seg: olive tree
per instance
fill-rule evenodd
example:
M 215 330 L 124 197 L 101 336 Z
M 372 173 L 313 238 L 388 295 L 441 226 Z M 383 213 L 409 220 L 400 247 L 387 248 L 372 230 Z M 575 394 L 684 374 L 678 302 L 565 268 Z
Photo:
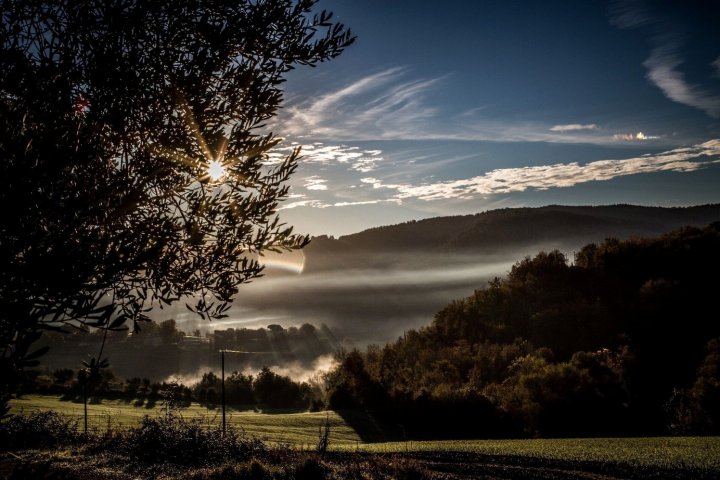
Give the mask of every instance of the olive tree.
M 28 349 L 43 329 L 86 325 L 113 329 L 147 320 L 148 309 L 181 301 L 203 318 L 222 318 L 242 283 L 262 274 L 262 251 L 300 248 L 308 241 L 280 221 L 275 211 L 289 189 L 284 183 L 297 167 L 299 149 L 283 158 L 269 154 L 280 138 L 265 126 L 283 104 L 282 84 L 290 70 L 298 66 L 312 66 L 335 57 L 355 40 L 348 28 L 333 21 L 331 12 L 315 11 L 317 0 L 1 0 L 0 49 L 0 344 L 3 372 L 15 372 L 41 354 Z

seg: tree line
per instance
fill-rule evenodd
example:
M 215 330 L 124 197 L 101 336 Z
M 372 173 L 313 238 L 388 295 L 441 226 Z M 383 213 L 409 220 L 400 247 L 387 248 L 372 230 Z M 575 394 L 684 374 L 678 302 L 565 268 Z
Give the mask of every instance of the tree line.
M 87 385 L 91 403 L 103 399 L 125 399 L 139 406 L 153 407 L 158 402 L 165 404 L 170 403 L 172 407 L 183 408 L 195 401 L 208 406 L 219 405 L 222 401 L 222 380 L 218 375 L 210 371 L 203 373 L 200 379 L 194 383 L 185 384 L 178 380 L 169 379 L 158 381 L 138 377 L 124 378 L 116 376 L 110 368 L 101 369 L 98 376 L 88 380 L 83 377 L 83 371 L 63 368 L 52 370 L 34 370 L 25 372 L 23 381 L 18 391 L 18 395 L 36 393 L 61 395 L 68 400 L 81 400 L 83 384 Z M 296 381 L 289 377 L 273 372 L 269 367 L 263 367 L 256 375 L 235 371 L 225 376 L 225 400 L 229 404 L 275 408 L 289 408 L 305 410 L 317 410 L 322 408 L 322 389 L 319 379 L 304 381 Z
M 142 331 L 138 334 L 126 331 L 106 331 L 102 329 L 75 329 L 70 332 L 45 332 L 32 348 L 50 347 L 48 353 L 39 359 L 41 364 L 53 368 L 76 368 L 80 359 L 96 356 L 101 347 L 113 370 L 119 376 L 129 378 L 136 376 L 138 372 L 152 380 L 167 378 L 179 373 L 195 372 L 203 365 L 220 365 L 219 350 L 240 350 L 248 353 L 226 359 L 229 371 L 250 369 L 256 371 L 267 365 L 296 363 L 307 369 L 321 356 L 333 354 L 341 344 L 331 329 L 323 324 L 317 327 L 307 323 L 297 326 L 283 327 L 274 323 L 260 328 L 216 329 L 203 335 L 198 330 L 187 333 L 179 329 L 174 319 L 160 322 L 150 322 L 143 324 Z

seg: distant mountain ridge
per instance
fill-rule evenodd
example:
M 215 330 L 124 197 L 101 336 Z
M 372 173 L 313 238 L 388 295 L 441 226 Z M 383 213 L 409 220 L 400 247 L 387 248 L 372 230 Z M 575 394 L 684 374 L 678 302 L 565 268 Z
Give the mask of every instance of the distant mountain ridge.
M 620 238 L 655 236 L 683 226 L 704 226 L 720 220 L 720 203 L 688 207 L 647 207 L 622 204 L 602 206 L 567 206 L 555 205 L 533 208 L 509 208 L 493 210 L 471 215 L 439 217 L 374 228 L 335 239 L 325 236 L 315 237 L 305 252 L 310 264 L 323 262 L 321 256 L 343 254 L 446 252 L 460 253 L 467 252 L 501 253 L 521 247 L 534 246 L 553 248 L 575 248 L 591 242 L 598 242 L 610 237 Z

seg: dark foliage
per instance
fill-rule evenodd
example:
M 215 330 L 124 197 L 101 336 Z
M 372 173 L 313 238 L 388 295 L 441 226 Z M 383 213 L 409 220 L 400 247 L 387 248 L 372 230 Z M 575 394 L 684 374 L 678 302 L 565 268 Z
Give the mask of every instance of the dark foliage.
M 188 421 L 179 416 L 172 415 L 155 419 L 146 416 L 138 427 L 128 431 L 126 443 L 128 452 L 132 457 L 145 462 L 154 463 L 166 462 L 187 465 L 193 465 L 215 463 L 232 459 L 241 460 L 261 452 L 266 448 L 261 441 L 246 437 L 232 428 L 228 428 L 224 436 L 221 428 L 194 420 Z
M 36 412 L 26 415 L 14 415 L 0 423 L 0 451 L 21 450 L 35 448 L 51 448 L 59 446 L 65 446 L 81 442 L 84 438 L 79 431 L 77 423 L 63 418 L 54 412 Z
M 277 208 L 288 192 L 286 181 L 296 168 L 299 148 L 276 165 L 268 165 L 268 153 L 281 140 L 264 127 L 284 101 L 281 86 L 288 72 L 297 66 L 312 66 L 337 56 L 355 39 L 344 26 L 332 21 L 330 12 L 314 12 L 316 0 L 209 1 L 137 1 L 1 0 L 0 35 L 0 262 L 4 269 L 0 281 L 0 366 L 3 373 L 0 395 L 13 388 L 15 373 L 31 365 L 46 351 L 29 349 L 43 329 L 82 324 L 115 329 L 130 323 L 137 330 L 148 309 L 193 297 L 188 308 L 204 318 L 222 318 L 241 284 L 261 274 L 258 251 L 301 248 L 308 241 L 278 220 Z
M 255 398 L 258 403 L 275 408 L 286 408 L 293 407 L 306 408 L 310 405 L 311 395 L 309 386 L 305 383 L 298 383 L 286 376 L 279 375 L 264 367 L 253 380 L 252 386 Z
M 716 338 L 707 343 L 706 354 L 697 371 L 697 375 L 691 387 L 686 389 L 675 389 L 666 407 L 670 418 L 669 426 L 673 433 L 684 434 L 692 433 L 715 434 L 720 431 L 720 338 Z
M 544 252 L 516 263 L 505 279 L 496 279 L 468 298 L 453 302 L 437 314 L 431 326 L 407 333 L 395 343 L 345 355 L 329 377 L 328 404 L 335 408 L 363 408 L 404 422 L 408 433 L 417 436 L 438 434 L 483 436 L 524 434 L 554 436 L 664 433 L 670 425 L 674 431 L 717 433 L 718 366 L 717 339 L 720 334 L 720 324 L 713 312 L 716 285 L 710 281 L 720 269 L 720 223 L 703 229 L 685 228 L 655 239 L 615 240 L 584 246 L 571 265 L 560 251 Z M 476 414 L 463 417 L 454 413 L 472 411 Z
M 221 394 L 222 390 L 221 378 L 212 372 L 205 372 L 200 381 L 195 384 L 187 386 L 177 381 L 152 382 L 148 379 L 116 377 L 111 369 L 105 369 L 95 378 L 89 376 L 86 369 L 77 371 L 77 380 L 73 380 L 76 374 L 73 370 L 62 369 L 53 371 L 29 371 L 25 373 L 19 393 L 61 394 L 65 399 L 81 401 L 86 394 L 91 403 L 102 398 L 121 399 L 141 405 L 146 401 L 149 405 L 158 402 L 168 411 L 185 408 L 193 401 L 216 406 L 222 402 Z M 308 382 L 297 382 L 286 376 L 278 375 L 265 366 L 256 376 L 248 375 L 236 371 L 225 377 L 225 399 L 228 404 L 237 405 L 257 405 L 270 408 L 290 408 L 306 410 L 314 404 L 323 403 L 320 396 Z
M 248 369 L 259 370 L 268 362 L 266 351 L 276 352 L 273 361 L 277 364 L 296 362 L 309 369 L 319 356 L 333 354 L 340 344 L 329 328 L 323 325 L 319 328 L 309 326 L 284 328 L 272 331 L 267 328 L 218 329 L 203 336 L 198 333 L 190 335 L 178 329 L 174 320 L 146 323 L 139 334 L 130 334 L 126 331 L 108 332 L 104 355 L 112 360 L 112 371 L 119 376 L 132 378 L 140 373 L 155 382 L 179 373 L 185 373 L 199 365 L 220 365 L 218 350 L 242 350 L 247 354 L 226 356 L 226 370 Z M 72 369 L 77 368 L 79 358 L 88 358 L 97 354 L 104 337 L 103 330 L 87 331 L 76 330 L 70 333 L 45 332 L 32 348 L 49 347 L 48 353 L 39 359 L 41 367 Z

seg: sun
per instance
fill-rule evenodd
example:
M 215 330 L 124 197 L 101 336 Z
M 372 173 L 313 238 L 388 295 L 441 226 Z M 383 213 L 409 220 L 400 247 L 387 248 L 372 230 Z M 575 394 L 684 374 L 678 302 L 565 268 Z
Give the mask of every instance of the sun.
M 209 177 L 214 181 L 219 181 L 227 175 L 227 171 L 223 165 L 217 160 L 212 160 L 209 164 L 207 169 Z

